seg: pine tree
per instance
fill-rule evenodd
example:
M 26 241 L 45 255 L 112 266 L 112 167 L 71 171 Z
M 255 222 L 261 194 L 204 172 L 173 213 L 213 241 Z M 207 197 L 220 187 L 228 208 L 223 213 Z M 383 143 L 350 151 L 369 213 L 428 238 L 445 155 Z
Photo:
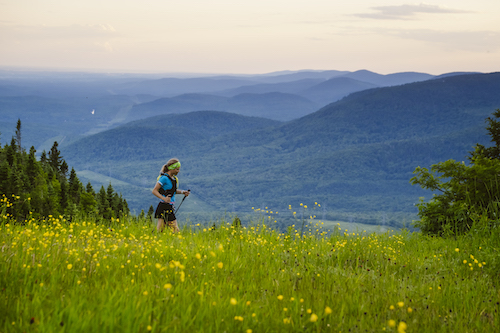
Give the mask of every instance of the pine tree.
M 22 151 L 21 138 L 21 121 L 22 120 L 18 119 L 16 127 L 15 135 L 16 137 L 16 141 L 18 149 L 18 151 Z
M 4 194 L 8 194 L 11 193 L 10 180 L 10 168 L 9 164 L 6 159 L 2 159 L 0 163 L 0 193 Z
M 154 213 L 154 209 L 152 205 L 150 205 L 147 215 L 147 217 L 149 220 L 153 220 L 152 219 Z
M 92 194 L 94 197 L 96 194 L 90 182 L 88 182 L 86 186 L 86 192 Z
M 14 164 L 16 152 L 15 154 L 15 142 L 13 148 L 12 143 L 11 141 L 11 145 L 6 145 L 4 149 L 4 152 L 5 158 L 9 166 L 12 167 Z
M 69 186 L 68 191 L 68 195 L 72 203 L 78 205 L 80 200 L 80 195 L 82 191 L 82 185 L 78 179 L 76 172 L 73 167 L 72 169 L 71 167 L 70 177 L 69 175 L 68 184 Z
M 109 206 L 109 202 L 107 198 L 107 194 L 105 189 L 102 185 L 97 195 L 97 204 L 98 214 L 106 219 L 110 219 L 112 217 L 112 213 L 110 215 L 111 209 Z
M 48 161 L 47 156 L 47 154 L 45 150 L 44 149 L 41 154 L 40 161 L 43 167 Z
M 69 169 L 68 165 L 65 160 L 62 160 L 61 164 L 59 168 L 59 171 L 60 177 L 65 178 L 67 177 L 68 169 Z
M 48 154 L 48 162 L 54 171 L 58 173 L 60 171 L 62 158 L 58 149 L 58 145 L 57 141 L 55 141 Z
M 31 188 L 35 186 L 35 183 L 36 175 L 41 171 L 37 170 L 37 163 L 35 154 L 36 152 L 35 148 L 32 146 L 29 153 L 26 166 L 25 169 L 25 173 L 27 176 L 28 180 L 28 184 Z

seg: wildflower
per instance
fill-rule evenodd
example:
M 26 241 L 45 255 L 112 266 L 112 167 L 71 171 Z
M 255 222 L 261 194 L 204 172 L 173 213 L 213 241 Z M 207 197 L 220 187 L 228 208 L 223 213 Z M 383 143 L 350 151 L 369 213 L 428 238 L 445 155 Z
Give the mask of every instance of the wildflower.
M 284 297 L 282 295 L 278 295 L 280 296 L 277 296 L 278 300 L 283 300 Z
M 408 313 L 412 313 L 412 311 L 413 311 L 411 307 L 408 307 L 407 311 Z
M 68 264 L 67 267 L 68 270 L 71 270 L 73 266 L 71 265 L 73 264 Z
M 230 304 L 232 305 L 236 305 L 237 304 L 237 300 L 235 298 L 231 298 L 230 300 Z
M 143 293 L 144 296 L 147 296 L 148 294 L 147 290 L 146 292 L 145 290 Z
M 310 318 L 311 323 L 312 322 L 316 322 L 318 320 L 318 316 L 317 315 L 313 313 Z
M 152 330 L 152 326 L 148 325 L 147 328 L 148 331 L 151 331 Z
M 407 324 L 404 322 L 400 322 L 397 329 L 398 331 L 398 333 L 405 333 L 407 328 Z
M 290 319 L 288 318 L 284 318 L 283 320 L 284 324 L 289 324 L 290 323 Z
M 223 268 L 223 263 L 221 262 L 220 261 L 217 265 L 218 268 L 221 269 Z
M 327 305 L 324 311 L 325 314 L 327 315 L 332 313 L 332 309 L 329 307 Z
M 196 253 L 195 256 L 197 259 L 201 259 L 201 255 L 198 253 Z
M 400 307 L 403 307 L 404 306 L 404 302 L 399 302 L 396 304 Z
M 392 310 L 394 310 L 396 308 L 392 305 L 390 305 L 389 309 Z
M 459 248 L 455 248 L 455 251 L 458 252 L 460 251 Z
M 251 329 L 247 329 L 246 332 L 247 333 L 252 333 L 252 330 Z
M 393 328 L 397 325 L 396 324 L 395 320 L 392 320 L 392 319 L 388 321 L 388 326 L 392 328 Z

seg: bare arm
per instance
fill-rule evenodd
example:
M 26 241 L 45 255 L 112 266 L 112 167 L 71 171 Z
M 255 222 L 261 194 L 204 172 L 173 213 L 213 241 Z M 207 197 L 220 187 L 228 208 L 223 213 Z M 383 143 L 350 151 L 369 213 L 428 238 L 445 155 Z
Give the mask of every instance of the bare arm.
M 189 196 L 190 192 L 190 190 L 181 190 L 177 189 L 176 192 L 176 194 L 182 194 L 186 196 Z
M 161 189 L 161 184 L 157 182 L 154 187 L 152 191 L 153 196 L 154 195 L 161 200 L 166 202 L 169 203 L 171 199 L 171 197 L 170 196 L 166 197 L 162 195 L 159 192 L 160 187 Z

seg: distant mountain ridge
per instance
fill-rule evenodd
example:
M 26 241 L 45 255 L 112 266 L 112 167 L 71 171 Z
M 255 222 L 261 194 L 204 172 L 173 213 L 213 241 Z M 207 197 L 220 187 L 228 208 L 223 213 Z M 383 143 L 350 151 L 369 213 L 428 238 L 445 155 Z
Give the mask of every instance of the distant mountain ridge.
M 26 135 L 26 143 L 40 150 L 48 149 L 55 138 L 66 137 L 65 142 L 71 142 L 81 137 L 116 127 L 129 121 L 160 114 L 177 113 L 206 110 L 226 111 L 245 115 L 266 117 L 281 121 L 299 118 L 354 92 L 379 85 L 406 83 L 427 78 L 433 75 L 418 73 L 401 73 L 382 75 L 364 70 L 354 72 L 330 70 L 312 70 L 288 71 L 251 75 L 204 75 L 117 74 L 65 72 L 37 72 L 0 70 L 0 117 L 5 124 L 2 135 L 10 137 L 18 118 L 28 127 L 37 126 L 40 130 L 38 135 Z M 361 82 L 356 78 L 371 80 L 376 83 Z M 387 80 L 396 76 L 399 81 Z
M 200 94 L 186 94 L 168 98 L 157 99 L 150 102 L 140 104 L 133 106 L 129 115 L 127 121 L 135 120 L 162 114 L 176 114 L 204 110 L 213 110 L 229 112 L 250 116 L 263 117 L 275 120 L 289 120 L 301 117 L 318 109 L 319 105 L 303 97 L 296 95 L 278 92 L 272 92 L 260 94 L 244 93 L 231 97 L 223 97 L 214 95 Z

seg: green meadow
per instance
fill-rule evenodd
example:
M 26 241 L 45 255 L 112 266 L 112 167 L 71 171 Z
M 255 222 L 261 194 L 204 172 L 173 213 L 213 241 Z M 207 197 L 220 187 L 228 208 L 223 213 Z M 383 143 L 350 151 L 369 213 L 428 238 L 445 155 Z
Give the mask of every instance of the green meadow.
M 442 238 L 404 231 L 351 229 L 337 223 L 307 220 L 281 232 L 274 229 L 266 217 L 258 218 L 243 226 L 237 227 L 230 221 L 218 221 L 214 229 L 211 224 L 184 224 L 179 234 L 157 233 L 149 220 L 130 217 L 105 221 L 91 218 L 76 218 L 71 221 L 53 216 L 43 220 L 28 219 L 22 224 L 13 222 L 4 209 L 11 204 L 4 196 L 0 209 L 0 332 L 363 332 L 498 332 L 500 327 L 499 305 L 500 299 L 500 233 L 497 227 L 488 231 L 478 230 L 465 236 Z

